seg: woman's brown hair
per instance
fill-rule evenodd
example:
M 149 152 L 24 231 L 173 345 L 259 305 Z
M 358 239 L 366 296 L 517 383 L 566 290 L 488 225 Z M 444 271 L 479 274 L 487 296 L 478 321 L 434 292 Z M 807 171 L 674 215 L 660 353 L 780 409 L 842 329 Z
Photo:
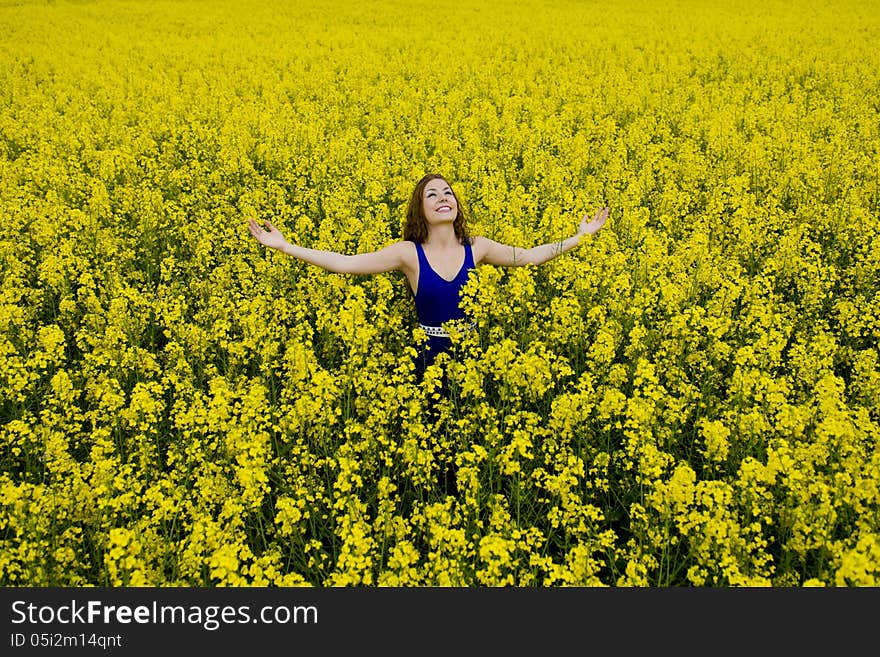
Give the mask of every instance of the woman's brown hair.
M 411 196 L 408 206 L 403 234 L 404 240 L 422 243 L 428 238 L 428 224 L 424 214 L 423 203 L 423 195 L 425 186 L 433 180 L 440 179 L 448 184 L 458 204 L 458 212 L 453 224 L 455 234 L 463 244 L 468 238 L 466 224 L 466 219 L 461 201 L 447 180 L 442 175 L 428 173 L 417 184 Z

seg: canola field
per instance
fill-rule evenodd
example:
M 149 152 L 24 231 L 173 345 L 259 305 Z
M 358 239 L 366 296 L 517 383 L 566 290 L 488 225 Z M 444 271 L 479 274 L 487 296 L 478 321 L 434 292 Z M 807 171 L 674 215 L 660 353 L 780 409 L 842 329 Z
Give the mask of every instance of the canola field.
M 490 1 L 61 1 L 0 3 L 0 583 L 6 586 L 872 586 L 880 584 L 880 51 L 880 4 L 850 0 Z M 577 248 L 540 267 L 480 267 L 465 291 L 478 330 L 455 338 L 464 359 L 437 364 L 417 386 L 410 366 L 418 323 L 403 274 L 336 275 L 263 248 L 247 232 L 247 217 L 270 219 L 297 244 L 354 254 L 400 240 L 407 201 L 416 181 L 429 171 L 450 179 L 475 233 L 524 248 L 572 236 L 582 216 L 609 204 L 609 223 Z M 434 397 L 444 367 L 451 394 Z

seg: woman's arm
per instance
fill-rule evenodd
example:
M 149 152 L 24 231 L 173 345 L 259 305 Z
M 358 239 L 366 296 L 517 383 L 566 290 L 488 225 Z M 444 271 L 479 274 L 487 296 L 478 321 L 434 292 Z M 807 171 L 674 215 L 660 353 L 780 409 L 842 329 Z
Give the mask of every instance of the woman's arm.
M 279 229 L 266 219 L 266 230 L 255 219 L 249 219 L 249 228 L 252 235 L 263 245 L 324 269 L 331 272 L 346 274 L 376 274 L 404 268 L 408 265 L 408 244 L 404 242 L 397 242 L 377 251 L 352 255 L 347 255 L 330 251 L 313 249 L 291 244 L 285 239 Z
M 586 214 L 581 222 L 578 232 L 573 236 L 563 240 L 524 249 L 502 244 L 481 236 L 475 244 L 477 251 L 474 255 L 476 263 L 484 262 L 488 264 L 500 266 L 521 266 L 529 264 L 539 265 L 547 262 L 579 245 L 581 239 L 584 235 L 596 233 L 604 224 L 608 216 L 609 208 L 603 206 L 589 222 Z

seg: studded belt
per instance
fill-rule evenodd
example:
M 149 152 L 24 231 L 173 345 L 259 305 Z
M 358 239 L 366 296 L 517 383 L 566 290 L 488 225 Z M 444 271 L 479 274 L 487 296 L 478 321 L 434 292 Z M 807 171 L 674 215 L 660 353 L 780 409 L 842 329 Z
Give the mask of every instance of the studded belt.
M 450 336 L 447 330 L 440 326 L 427 326 L 420 323 L 420 327 L 428 336 L 449 338 Z M 472 322 L 464 327 L 468 330 L 473 330 L 476 326 L 476 322 Z

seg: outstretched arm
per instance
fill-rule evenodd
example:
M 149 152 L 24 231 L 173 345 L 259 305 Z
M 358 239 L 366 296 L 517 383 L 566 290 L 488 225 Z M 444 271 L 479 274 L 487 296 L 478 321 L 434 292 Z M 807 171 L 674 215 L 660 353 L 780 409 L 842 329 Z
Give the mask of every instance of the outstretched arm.
M 596 233 L 604 225 L 609 213 L 609 207 L 602 207 L 592 219 L 588 221 L 588 214 L 584 216 L 575 235 L 566 239 L 529 248 L 523 249 L 499 243 L 487 238 L 479 238 L 482 243 L 478 261 L 499 266 L 520 266 L 530 264 L 539 265 L 547 262 L 579 245 L 581 238 L 585 235 Z
M 376 274 L 404 268 L 407 254 L 405 243 L 397 242 L 377 251 L 353 255 L 347 255 L 335 252 L 308 248 L 289 243 L 278 228 L 265 219 L 266 229 L 254 219 L 249 219 L 249 231 L 263 245 L 324 269 L 331 272 L 347 274 Z

